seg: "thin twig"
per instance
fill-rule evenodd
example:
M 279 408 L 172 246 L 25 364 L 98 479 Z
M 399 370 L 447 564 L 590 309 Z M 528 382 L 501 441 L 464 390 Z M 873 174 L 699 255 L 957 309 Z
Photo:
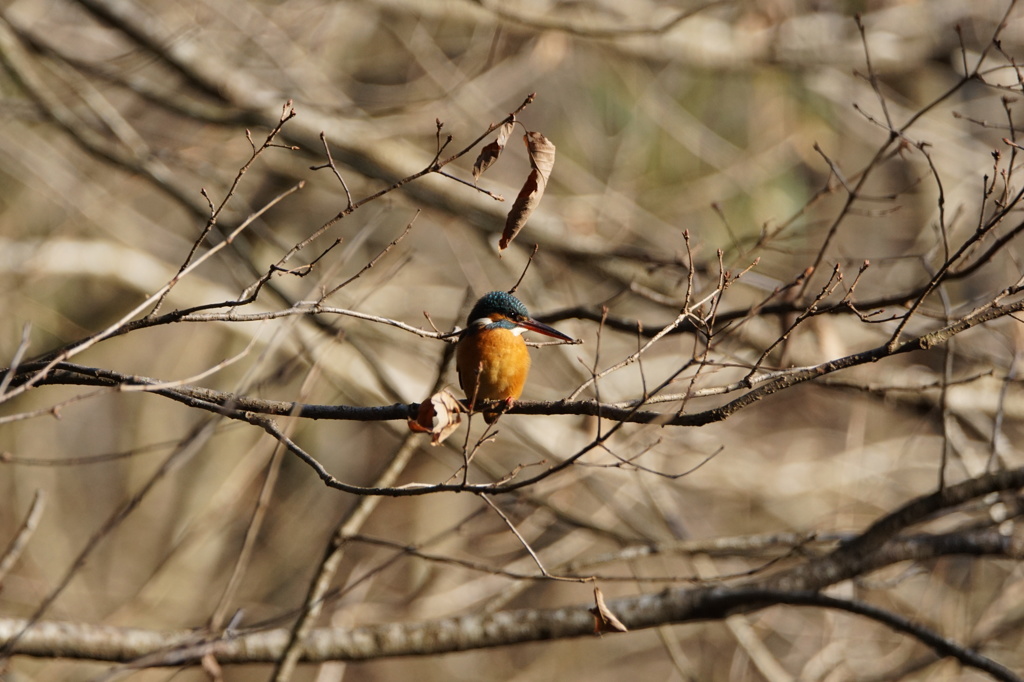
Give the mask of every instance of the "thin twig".
M 38 526 L 46 505 L 46 493 L 41 489 L 36 489 L 28 511 L 20 526 L 0 556 L 0 584 L 4 583 L 4 579 L 23 554 Z

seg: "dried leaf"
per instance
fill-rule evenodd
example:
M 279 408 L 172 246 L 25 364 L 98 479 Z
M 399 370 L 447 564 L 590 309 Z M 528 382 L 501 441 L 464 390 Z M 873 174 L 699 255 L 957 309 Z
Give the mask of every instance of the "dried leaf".
M 595 635 L 604 632 L 625 632 L 629 630 L 626 627 L 614 614 L 607 606 L 603 598 L 603 594 L 599 588 L 594 587 L 595 602 L 595 606 L 588 610 L 595 618 Z
M 505 250 L 525 224 L 527 220 L 541 200 L 555 160 L 555 146 L 540 132 L 527 132 L 524 138 L 529 154 L 532 169 L 525 183 L 519 193 L 508 215 L 499 245 L 499 250 Z
M 499 250 L 505 250 L 525 224 L 528 218 L 539 203 L 540 199 L 543 194 L 546 184 L 539 172 L 535 168 L 531 172 L 519 193 L 507 217 L 506 223 L 499 244 Z
M 526 143 L 530 160 L 531 166 L 541 173 L 546 183 L 553 168 L 555 160 L 555 145 L 548 140 L 544 135 L 538 132 L 527 132 L 524 136 L 524 142 Z
M 476 182 L 485 170 L 491 166 L 496 161 L 503 150 L 514 128 L 514 123 L 506 123 L 498 128 L 498 135 L 496 139 L 483 147 L 474 164 L 472 171 L 474 182 Z
M 439 445 L 457 429 L 461 421 L 461 406 L 456 397 L 447 389 L 443 389 L 420 404 L 416 420 L 408 419 L 408 425 L 411 431 L 432 434 L 432 445 Z

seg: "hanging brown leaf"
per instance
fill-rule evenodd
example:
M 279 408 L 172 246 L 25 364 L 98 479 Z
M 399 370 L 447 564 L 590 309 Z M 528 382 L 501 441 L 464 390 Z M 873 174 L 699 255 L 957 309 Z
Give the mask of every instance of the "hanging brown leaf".
M 459 402 L 452 393 L 445 388 L 420 404 L 416 420 L 408 419 L 408 425 L 411 431 L 432 434 L 432 445 L 437 445 L 441 443 L 457 429 L 461 421 L 461 410 Z
M 499 245 L 499 250 L 505 250 L 525 224 L 542 197 L 555 160 L 555 146 L 540 132 L 527 132 L 524 138 L 528 151 L 532 170 L 509 212 Z
M 514 128 L 514 123 L 509 122 L 504 124 L 498 128 L 498 135 L 496 139 L 482 148 L 474 164 L 472 171 L 474 182 L 476 182 L 485 170 L 491 166 L 496 161 L 503 150 Z
M 603 632 L 625 632 L 629 630 L 626 627 L 614 614 L 607 606 L 603 598 L 603 594 L 599 588 L 594 587 L 595 606 L 588 610 L 595 618 L 595 634 L 599 634 Z

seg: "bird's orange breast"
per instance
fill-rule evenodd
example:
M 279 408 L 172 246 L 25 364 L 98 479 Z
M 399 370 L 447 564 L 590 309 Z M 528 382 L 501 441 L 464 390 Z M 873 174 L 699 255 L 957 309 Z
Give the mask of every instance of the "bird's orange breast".
M 475 395 L 476 401 L 495 400 L 517 400 L 522 393 L 530 365 L 530 356 L 523 337 L 501 327 L 468 332 L 457 344 L 456 363 L 461 388 L 471 401 Z

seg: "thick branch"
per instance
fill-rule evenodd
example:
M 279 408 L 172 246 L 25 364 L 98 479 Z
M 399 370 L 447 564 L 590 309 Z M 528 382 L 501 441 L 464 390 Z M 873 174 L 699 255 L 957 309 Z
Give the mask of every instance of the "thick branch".
M 1016 490 L 1024 486 L 1024 467 L 974 479 L 914 500 L 874 523 L 861 535 L 828 554 L 767 576 L 748 580 L 742 585 L 674 589 L 610 601 L 607 605 L 630 630 L 726 617 L 737 612 L 749 612 L 777 604 L 808 604 L 828 600 L 814 595 L 821 589 L 900 561 L 929 559 L 956 554 L 985 555 L 1018 559 L 1024 555 L 1024 537 L 1006 535 L 993 528 L 930 536 L 891 537 L 896 533 L 932 515 L 994 492 Z M 379 625 L 348 629 L 322 628 L 312 632 L 303 646 L 302 660 L 309 662 L 333 660 L 363 660 L 396 656 L 427 655 L 520 643 L 594 635 L 594 619 L 586 604 L 556 609 L 526 609 L 464 616 L 416 623 Z M 145 665 L 191 665 L 209 653 L 222 663 L 261 663 L 277 661 L 288 641 L 289 631 L 282 629 L 236 633 L 220 638 L 208 638 L 191 631 L 164 632 L 40 621 L 27 631 L 15 647 L 13 654 L 129 662 L 145 657 Z M 953 655 L 960 649 L 941 636 L 923 637 L 926 628 L 903 628 L 907 634 L 918 637 L 940 655 Z M 0 620 L 0 644 L 25 625 L 22 620 Z M 987 669 L 984 657 L 972 652 L 963 663 Z M 820 603 L 828 608 L 841 608 L 834 604 Z M 1002 668 L 994 663 L 990 671 Z
M 768 396 L 798 384 L 850 367 L 876 362 L 887 357 L 920 350 L 927 350 L 944 343 L 957 334 L 989 321 L 1024 310 L 1024 299 L 1005 306 L 994 304 L 983 307 L 940 329 L 903 342 L 891 350 L 885 345 L 811 366 L 784 372 L 774 379 L 758 386 L 722 406 L 700 412 L 685 414 L 664 413 L 606 404 L 593 401 L 518 402 L 508 411 L 513 414 L 578 415 L 597 416 L 614 421 L 657 424 L 667 426 L 700 426 L 725 420 L 736 412 Z M 116 386 L 152 386 L 152 392 L 191 406 L 218 411 L 247 411 L 261 414 L 319 419 L 378 421 L 414 418 L 418 407 L 417 403 L 374 406 L 315 405 L 251 398 L 193 386 L 163 387 L 168 383 L 152 378 L 127 375 L 107 370 L 60 362 L 38 383 Z M 18 367 L 10 386 L 17 386 L 42 368 L 30 363 Z

